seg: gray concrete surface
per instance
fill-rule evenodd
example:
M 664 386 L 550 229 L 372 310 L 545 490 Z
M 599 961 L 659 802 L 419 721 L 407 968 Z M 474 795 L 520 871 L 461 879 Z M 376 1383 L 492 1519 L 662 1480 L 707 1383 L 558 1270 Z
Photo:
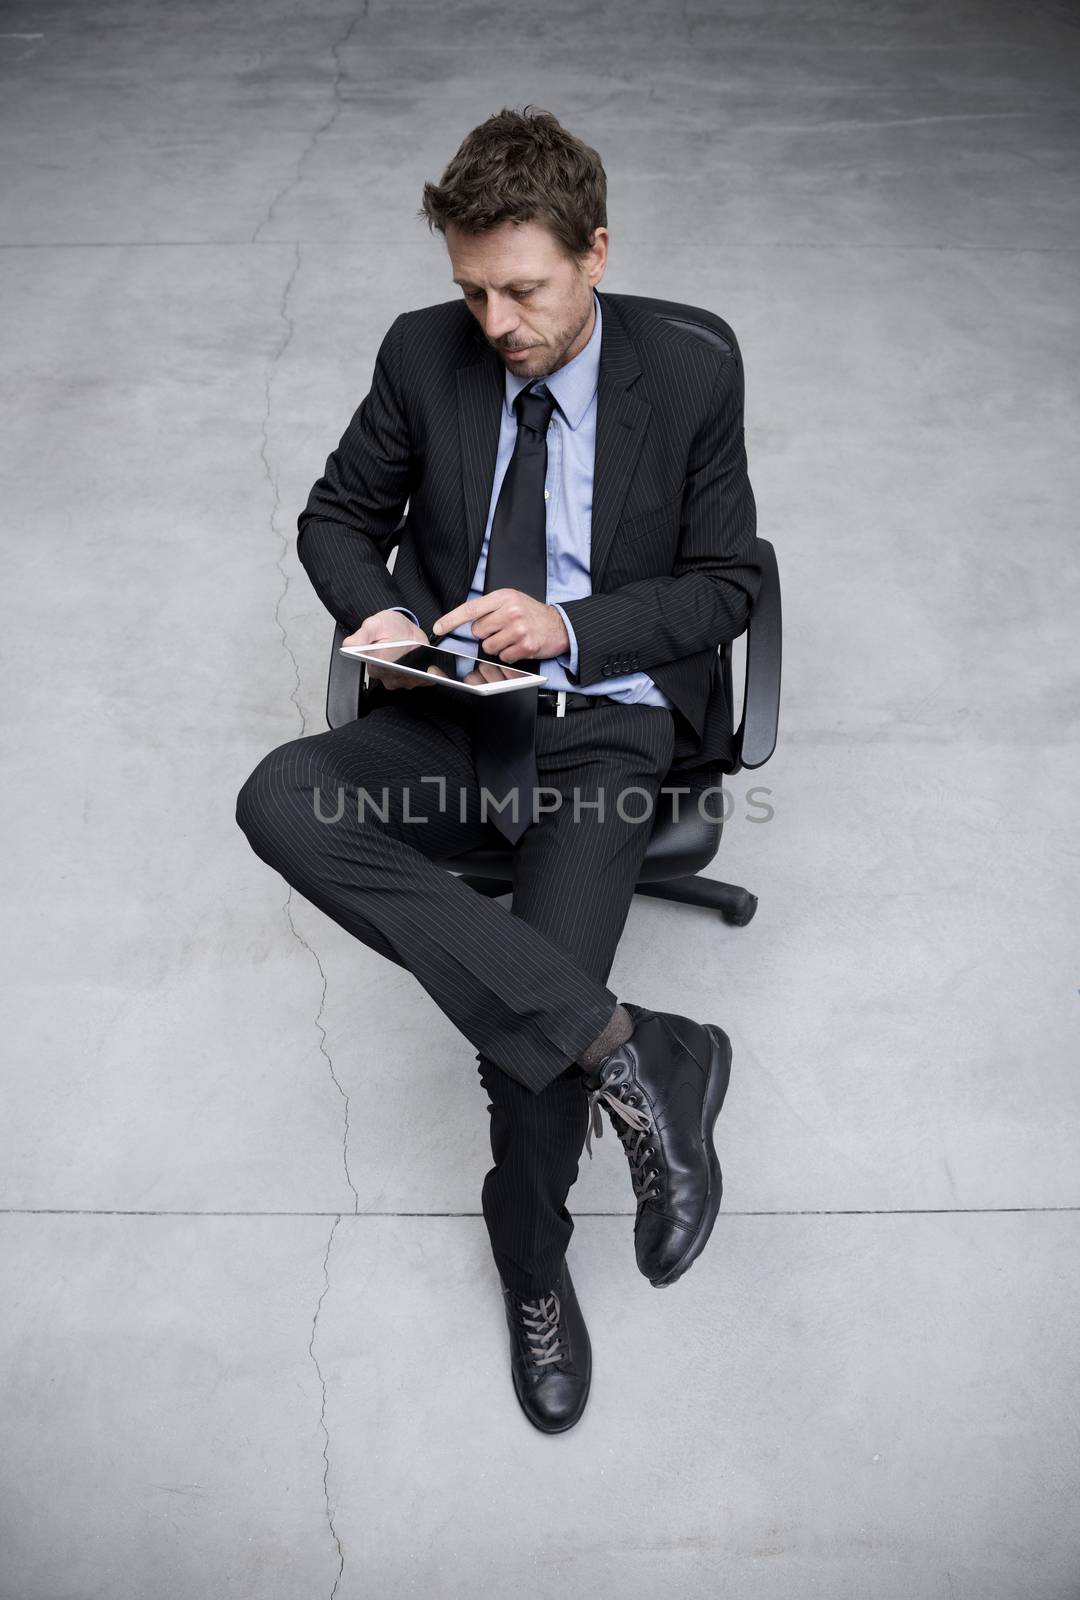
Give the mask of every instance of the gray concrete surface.
M 527 1595 L 754 1600 L 1076 1600 L 1080 1593 L 1077 1343 L 1077 585 L 1077 12 L 1063 4 L 728 1 L 710 7 L 562 6 L 12 3 L 0 29 L 6 147 L 0 241 L 3 298 L 5 1043 L 0 1280 L 0 1595 L 6 1600 Z M 723 1023 L 735 1042 L 733 1088 L 719 1128 L 726 1202 L 708 1251 L 674 1290 L 660 1296 L 635 1272 L 629 1173 L 612 1137 L 574 1187 L 571 1262 L 594 1342 L 594 1393 L 577 1429 L 548 1440 L 519 1413 L 478 1191 L 488 1163 L 487 1115 L 471 1049 L 408 976 L 360 946 L 255 859 L 232 817 L 237 788 L 266 749 L 321 728 L 331 625 L 294 556 L 295 515 L 370 379 L 376 344 L 398 311 L 455 296 L 443 243 L 413 213 L 465 132 L 501 105 L 546 105 L 606 158 L 612 242 L 605 288 L 705 303 L 733 323 L 747 356 L 747 444 L 762 530 L 778 550 L 786 603 L 782 740 L 767 768 L 732 779 L 733 814 L 712 871 L 760 894 L 757 920 L 735 931 L 692 909 L 638 900 L 611 975 L 621 996 Z M 774 815 L 753 823 L 748 792 L 765 787 Z

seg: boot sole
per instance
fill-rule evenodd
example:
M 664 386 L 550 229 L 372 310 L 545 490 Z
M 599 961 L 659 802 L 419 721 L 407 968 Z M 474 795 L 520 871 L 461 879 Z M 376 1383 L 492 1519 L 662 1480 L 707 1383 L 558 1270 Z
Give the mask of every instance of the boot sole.
M 680 1278 L 698 1257 L 708 1240 L 721 1205 L 723 1187 L 721 1166 L 713 1141 L 713 1128 L 722 1108 L 729 1084 L 733 1049 L 725 1031 L 714 1025 L 703 1025 L 713 1045 L 710 1055 L 708 1076 L 702 1110 L 701 1138 L 708 1157 L 709 1179 L 705 1207 L 702 1221 L 682 1256 L 663 1278 L 649 1280 L 654 1287 L 668 1287 Z

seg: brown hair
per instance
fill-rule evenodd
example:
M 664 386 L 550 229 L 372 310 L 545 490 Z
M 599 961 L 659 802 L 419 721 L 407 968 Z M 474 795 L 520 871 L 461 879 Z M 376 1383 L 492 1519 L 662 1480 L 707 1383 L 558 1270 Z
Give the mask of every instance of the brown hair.
M 538 220 L 545 223 L 569 256 L 578 259 L 590 247 L 594 229 L 606 226 L 606 175 L 598 152 L 567 131 L 549 111 L 521 112 L 504 108 L 468 133 L 444 171 L 439 184 L 425 183 L 419 216 L 442 232 L 450 221 L 467 233 L 479 233 L 507 221 Z

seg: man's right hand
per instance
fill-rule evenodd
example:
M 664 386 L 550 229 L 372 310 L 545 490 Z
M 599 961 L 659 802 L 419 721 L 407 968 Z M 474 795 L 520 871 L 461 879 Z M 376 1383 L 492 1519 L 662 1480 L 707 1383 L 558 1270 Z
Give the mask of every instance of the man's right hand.
M 343 645 L 368 645 L 388 641 L 412 640 L 423 645 L 429 644 L 428 636 L 402 612 L 390 609 L 373 614 L 365 619 L 360 628 L 343 640 Z M 392 669 L 368 661 L 367 665 L 369 678 L 382 684 L 388 689 L 424 687 L 421 679 L 404 673 L 393 673 Z

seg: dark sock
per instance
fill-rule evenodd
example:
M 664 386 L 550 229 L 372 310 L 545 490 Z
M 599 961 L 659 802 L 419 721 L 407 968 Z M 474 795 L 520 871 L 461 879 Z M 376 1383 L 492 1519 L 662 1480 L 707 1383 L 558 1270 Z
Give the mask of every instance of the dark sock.
M 581 1053 L 576 1060 L 587 1072 L 596 1067 L 602 1060 L 630 1037 L 635 1024 L 623 1005 L 617 1004 L 605 1028 Z

